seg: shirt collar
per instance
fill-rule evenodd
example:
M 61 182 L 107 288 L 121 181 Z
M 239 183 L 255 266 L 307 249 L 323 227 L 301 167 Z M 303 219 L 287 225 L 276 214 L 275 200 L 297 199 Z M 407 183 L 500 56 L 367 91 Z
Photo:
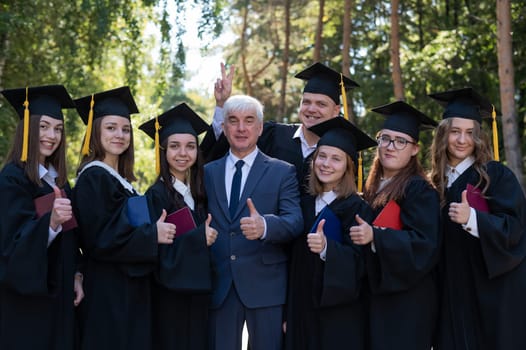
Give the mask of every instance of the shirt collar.
M 47 175 L 52 178 L 55 178 L 59 175 L 58 174 L 55 168 L 54 168 L 50 163 L 49 168 L 47 168 L 41 164 L 39 164 L 39 178 L 42 179 L 43 177 Z
M 304 126 L 302 123 L 296 130 L 293 136 L 293 139 L 298 139 L 300 140 L 303 156 L 305 158 L 313 152 L 314 152 L 317 146 L 317 144 L 312 145 L 309 145 L 304 135 Z
M 245 163 L 244 165 L 248 166 L 250 168 L 254 162 L 259 150 L 257 146 L 252 152 L 247 155 L 242 159 Z M 238 160 L 240 160 L 241 159 L 233 155 L 230 150 L 227 159 L 227 164 L 228 166 L 233 168 Z
M 448 164 L 447 167 L 447 172 L 450 173 L 452 169 L 456 169 L 454 170 L 459 174 L 461 174 L 471 166 L 474 162 L 474 157 L 470 156 L 466 158 L 454 167 Z
M 337 198 L 337 194 L 333 191 L 328 191 L 330 192 L 324 192 L 316 197 L 315 202 L 315 209 L 316 215 L 326 206 L 330 204 Z

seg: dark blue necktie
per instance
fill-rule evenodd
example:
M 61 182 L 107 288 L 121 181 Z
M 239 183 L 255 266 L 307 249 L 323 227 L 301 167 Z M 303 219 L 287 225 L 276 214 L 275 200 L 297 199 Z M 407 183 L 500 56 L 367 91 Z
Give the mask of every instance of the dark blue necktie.
M 240 194 L 241 181 L 242 177 L 242 168 L 244 164 L 244 160 L 238 160 L 235 165 L 236 169 L 235 173 L 234 173 L 232 181 L 230 199 L 229 210 L 231 218 L 233 218 L 236 212 L 238 206 Z

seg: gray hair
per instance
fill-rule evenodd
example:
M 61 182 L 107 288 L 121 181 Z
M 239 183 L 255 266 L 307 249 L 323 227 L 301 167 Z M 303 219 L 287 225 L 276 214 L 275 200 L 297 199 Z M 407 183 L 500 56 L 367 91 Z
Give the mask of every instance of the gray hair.
M 264 108 L 261 102 L 255 98 L 247 95 L 233 95 L 227 99 L 223 107 L 224 118 L 227 118 L 230 113 L 235 112 L 249 112 L 255 111 L 258 119 L 261 123 L 263 120 L 263 110 Z

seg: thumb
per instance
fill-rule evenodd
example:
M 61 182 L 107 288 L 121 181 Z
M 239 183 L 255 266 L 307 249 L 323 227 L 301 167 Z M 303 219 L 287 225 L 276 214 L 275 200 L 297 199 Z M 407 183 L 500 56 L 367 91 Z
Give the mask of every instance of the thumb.
M 209 212 L 206 220 L 205 223 L 206 226 L 210 226 L 211 220 L 212 222 L 212 217 L 210 213 Z
M 162 213 L 158 220 L 158 222 L 164 222 L 166 218 L 167 214 L 165 209 L 163 209 Z
M 357 213 L 355 216 L 355 219 L 358 224 L 359 225 L 366 224 L 366 220 L 365 222 Z
M 53 190 L 55 195 L 55 199 L 62 198 L 62 194 L 60 190 L 57 186 L 53 186 Z
M 259 216 L 259 214 L 252 201 L 249 197 L 247 200 L 247 204 L 249 211 L 250 216 L 257 215 L 255 216 Z
M 325 219 L 322 219 L 318 224 L 316 231 L 316 233 L 321 234 L 325 233 L 323 231 L 323 229 L 324 225 L 326 221 Z
M 461 199 L 462 203 L 466 203 L 466 204 L 468 203 L 467 196 L 467 190 L 464 190 L 461 195 Z

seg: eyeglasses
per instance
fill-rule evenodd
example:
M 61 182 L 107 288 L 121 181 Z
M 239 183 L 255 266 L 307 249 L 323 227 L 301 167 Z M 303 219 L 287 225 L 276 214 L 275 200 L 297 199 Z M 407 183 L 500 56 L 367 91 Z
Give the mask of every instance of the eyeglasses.
M 391 143 L 393 144 L 394 149 L 398 150 L 402 150 L 405 149 L 408 143 L 412 144 L 416 144 L 416 142 L 413 142 L 406 139 L 402 137 L 396 137 L 392 139 L 387 135 L 380 135 L 376 140 L 378 144 L 379 148 L 380 147 L 388 148 Z

